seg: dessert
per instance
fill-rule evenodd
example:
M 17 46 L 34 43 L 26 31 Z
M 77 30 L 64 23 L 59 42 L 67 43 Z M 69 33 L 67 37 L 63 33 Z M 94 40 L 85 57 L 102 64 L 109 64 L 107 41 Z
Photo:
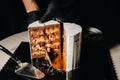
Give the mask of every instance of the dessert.
M 44 23 L 42 26 L 40 25 L 36 27 L 29 27 L 29 31 L 30 41 L 31 51 L 32 59 L 38 58 L 37 59 L 41 58 L 45 58 L 47 53 L 49 57 L 53 67 L 57 69 L 61 69 L 61 61 L 60 63 L 61 59 L 61 39 L 60 28 L 60 24 L 56 21 L 51 21 L 55 24 L 53 24 L 50 22 Z
M 34 66 L 35 66 L 43 72 L 50 77 L 52 76 L 54 79 L 52 80 L 54 80 L 58 79 L 59 76 L 63 76 L 59 79 L 61 80 L 63 80 L 63 78 L 67 80 L 69 80 L 70 77 L 72 73 L 72 70 L 79 68 L 80 58 L 81 41 L 83 40 L 81 38 L 82 34 L 82 30 L 80 26 L 74 23 L 69 23 L 65 22 L 61 27 L 61 24 L 59 22 L 52 20 L 49 21 L 44 23 L 39 23 L 39 21 L 36 21 L 29 25 L 28 29 L 30 42 L 31 58 L 32 61 Z M 56 79 L 55 77 L 56 75 Z

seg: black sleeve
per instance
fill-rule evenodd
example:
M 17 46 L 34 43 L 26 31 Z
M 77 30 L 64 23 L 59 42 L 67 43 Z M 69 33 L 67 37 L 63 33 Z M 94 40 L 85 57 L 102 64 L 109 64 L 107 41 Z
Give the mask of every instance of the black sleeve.
M 28 17 L 27 22 L 27 24 L 29 24 L 35 21 L 40 19 L 40 11 L 33 11 L 27 14 L 29 15 L 26 17 Z

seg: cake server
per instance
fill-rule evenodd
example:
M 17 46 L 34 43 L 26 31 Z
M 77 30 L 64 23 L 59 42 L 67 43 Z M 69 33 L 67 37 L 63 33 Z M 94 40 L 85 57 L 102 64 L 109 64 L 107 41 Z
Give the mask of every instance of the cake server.
M 11 59 L 17 63 L 19 65 L 16 66 L 15 73 L 22 76 L 29 78 L 41 79 L 45 77 L 45 74 L 39 70 L 31 64 L 27 62 L 21 62 L 21 60 L 10 52 L 10 51 L 1 45 L 0 46 L 0 50 L 1 50 L 11 57 Z

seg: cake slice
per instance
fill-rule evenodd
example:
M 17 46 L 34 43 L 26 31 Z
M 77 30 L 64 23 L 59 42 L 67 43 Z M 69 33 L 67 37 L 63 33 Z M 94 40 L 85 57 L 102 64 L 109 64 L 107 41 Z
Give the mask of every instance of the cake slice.
M 30 43 L 31 55 L 32 59 L 36 59 L 45 58 L 46 60 L 46 53 L 47 53 L 49 58 L 51 59 L 49 60 L 54 68 L 59 69 L 61 69 L 61 34 L 60 23 L 56 21 L 52 20 L 50 21 L 49 21 L 45 23 L 43 23 L 35 22 L 29 25 L 28 29 L 29 33 Z M 36 64 L 38 64 L 39 63 L 35 63 L 36 66 L 40 66 Z

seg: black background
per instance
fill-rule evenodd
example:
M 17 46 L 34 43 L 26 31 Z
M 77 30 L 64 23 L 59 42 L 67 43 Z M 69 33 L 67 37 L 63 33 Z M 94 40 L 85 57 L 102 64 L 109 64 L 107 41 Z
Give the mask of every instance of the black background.
M 66 9 L 62 11 L 67 14 L 63 16 L 68 16 L 67 20 L 68 18 L 69 20 L 70 16 L 72 17 L 70 18 L 74 20 L 76 18 L 78 24 L 79 24 L 84 28 L 90 26 L 96 27 L 102 30 L 103 31 L 105 36 L 109 37 L 118 41 L 120 40 L 118 34 L 120 33 L 119 28 L 117 12 L 117 9 L 116 0 L 74 0 L 75 10 L 73 6 L 69 7 L 66 7 Z M 2 3 L 1 10 L 1 19 L 0 34 L 0 40 L 11 35 L 15 33 L 17 33 L 21 31 L 27 30 L 27 26 L 26 24 L 27 20 L 27 16 L 26 12 L 24 8 L 24 6 L 21 0 L 5 0 L 0 2 Z M 48 4 L 50 0 L 36 0 L 39 2 L 37 2 L 40 8 L 41 13 L 44 14 L 46 10 Z M 74 16 L 69 15 L 71 14 L 72 11 L 75 12 Z M 72 0 L 62 0 L 66 2 L 71 1 L 72 3 Z M 66 6 L 66 3 L 65 4 Z

